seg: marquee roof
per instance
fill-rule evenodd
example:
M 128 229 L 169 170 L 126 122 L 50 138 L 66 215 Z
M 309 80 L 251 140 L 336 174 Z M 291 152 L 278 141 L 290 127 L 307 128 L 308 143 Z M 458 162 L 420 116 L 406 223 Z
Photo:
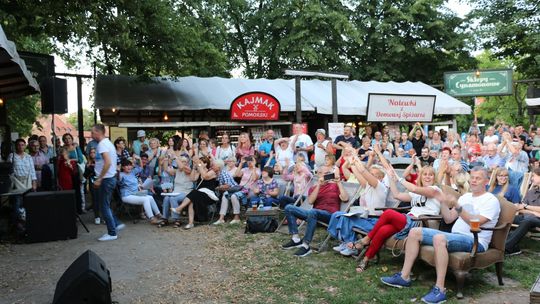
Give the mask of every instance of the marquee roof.
M 206 78 L 196 77 L 164 78 L 160 77 L 149 80 L 142 80 L 132 76 L 110 75 L 99 75 L 95 83 L 95 103 L 97 108 L 101 110 L 114 108 L 118 110 L 156 110 L 160 111 L 213 109 L 218 110 L 229 110 L 233 100 L 240 95 L 252 91 L 260 91 L 273 95 L 280 102 L 282 112 L 295 112 L 295 81 L 280 79 L 237 79 L 214 77 Z M 443 92 L 421 82 L 337 81 L 337 87 L 338 115 L 366 115 L 368 97 L 369 93 L 413 95 L 436 95 L 435 115 L 471 114 L 470 106 Z M 317 80 L 302 80 L 301 85 L 302 111 L 310 111 L 322 114 L 332 114 L 331 81 Z

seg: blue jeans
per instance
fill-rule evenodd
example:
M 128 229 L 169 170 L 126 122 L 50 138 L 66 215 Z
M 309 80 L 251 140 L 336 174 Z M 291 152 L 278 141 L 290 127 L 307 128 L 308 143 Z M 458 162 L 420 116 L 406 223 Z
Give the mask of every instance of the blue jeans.
M 283 195 L 279 197 L 279 208 L 281 209 L 285 209 L 286 206 L 290 204 L 294 204 L 298 198 L 299 196 L 300 195 L 296 195 L 292 197 L 284 195 Z M 305 196 L 304 197 L 305 199 Z
M 114 215 L 112 211 L 110 206 L 113 192 L 115 190 L 117 181 L 115 177 L 110 178 L 104 178 L 97 192 L 98 196 L 98 202 L 100 203 L 100 207 L 101 213 L 106 222 L 108 234 L 112 236 L 116 236 L 116 228 L 120 223 L 118 219 Z
M 461 234 L 444 232 L 436 229 L 426 228 L 422 228 L 422 245 L 428 245 L 433 246 L 433 237 L 438 234 L 444 234 L 446 239 L 447 245 L 447 249 L 449 253 L 454 252 L 469 252 L 473 249 L 474 240 L 469 236 Z M 485 250 L 481 244 L 478 244 L 478 252 L 484 252 Z
M 163 218 L 168 220 L 171 206 L 173 208 L 177 208 L 182 201 L 183 201 L 187 194 L 183 193 L 178 194 L 180 195 L 174 196 L 165 196 L 163 203 L 162 209 Z M 176 213 L 172 213 L 172 220 L 176 220 L 180 219 L 180 215 Z
M 266 207 L 270 206 L 270 207 L 274 204 L 276 204 L 276 206 L 279 202 L 277 198 L 271 197 L 267 197 L 261 198 L 258 196 L 252 196 L 250 199 L 250 206 L 257 205 L 258 205 L 261 199 L 263 200 L 263 205 Z
M 378 219 L 379 218 L 362 218 L 358 216 L 353 216 L 349 217 L 345 216 L 346 212 L 339 211 L 332 214 L 327 230 L 332 237 L 346 243 L 350 242 L 354 242 L 357 240 L 357 236 L 353 229 L 354 228 L 358 228 L 365 232 L 369 232 L 372 230 Z
M 312 241 L 313 237 L 317 224 L 319 220 L 323 222 L 328 223 L 332 214 L 328 211 L 314 208 L 309 210 L 292 205 L 287 205 L 285 208 L 285 215 L 288 222 L 289 234 L 298 234 L 298 227 L 296 222 L 296 218 L 304 220 L 307 222 L 307 226 L 303 240 L 307 245 Z

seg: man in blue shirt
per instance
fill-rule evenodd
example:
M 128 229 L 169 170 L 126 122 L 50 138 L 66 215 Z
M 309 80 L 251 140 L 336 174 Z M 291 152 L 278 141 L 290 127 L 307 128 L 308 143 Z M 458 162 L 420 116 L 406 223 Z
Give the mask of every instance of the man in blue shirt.
M 146 140 L 146 135 L 144 130 L 138 130 L 137 133 L 137 137 L 138 139 L 133 141 L 132 147 L 133 151 L 136 155 L 140 155 L 141 153 L 141 148 L 142 144 L 147 144 L 145 145 L 149 146 L 149 142 L 147 138 Z
M 266 133 L 264 142 L 259 146 L 259 153 L 261 157 L 260 163 L 260 167 L 263 168 L 268 165 L 265 164 L 267 163 L 270 156 L 271 151 L 275 150 L 274 149 L 274 132 L 272 129 L 268 129 Z M 275 159 L 273 158 L 270 162 L 269 166 L 273 167 L 275 163 Z

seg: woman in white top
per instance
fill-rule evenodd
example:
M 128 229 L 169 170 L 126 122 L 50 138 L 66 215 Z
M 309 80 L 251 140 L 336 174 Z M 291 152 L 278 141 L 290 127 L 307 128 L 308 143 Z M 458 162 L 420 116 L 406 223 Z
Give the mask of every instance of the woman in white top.
M 177 159 L 177 168 L 175 169 L 173 168 L 168 174 L 175 175 L 173 191 L 170 195 L 165 196 L 163 203 L 163 216 L 164 222 L 160 225 L 158 227 L 168 224 L 169 213 L 171 207 L 176 208 L 180 205 L 178 204 L 183 201 L 186 196 L 193 188 L 193 182 L 190 176 L 192 170 L 189 165 L 189 160 L 186 156 L 182 156 Z M 180 227 L 180 219 L 179 214 L 172 213 L 173 225 L 176 229 Z M 174 193 L 175 195 L 171 195 Z
M 228 134 L 227 133 L 223 133 L 221 140 L 221 145 L 217 147 L 217 149 L 215 158 L 218 159 L 226 160 L 230 158 L 235 156 L 236 150 L 234 146 L 230 144 L 230 138 Z
M 287 164 L 287 158 L 289 161 L 291 164 L 294 156 L 294 153 L 291 147 L 294 147 L 295 142 L 293 141 L 290 145 L 289 142 L 289 138 L 284 137 L 286 138 L 282 138 L 275 140 L 274 144 L 275 148 L 275 156 L 276 162 L 277 162 L 282 166 L 280 167 L 285 167 Z
M 363 258 L 356 269 L 359 272 L 363 272 L 367 267 L 370 260 L 374 258 L 377 253 L 384 244 L 386 240 L 397 233 L 396 238 L 403 238 L 415 224 L 412 219 L 417 218 L 423 215 L 440 215 L 440 202 L 439 200 L 442 196 L 442 191 L 435 185 L 435 172 L 433 168 L 429 166 L 422 168 L 417 181 L 417 185 L 407 182 L 404 178 L 398 177 L 391 165 L 385 162 L 385 167 L 390 177 L 390 188 L 392 193 L 395 198 L 403 202 L 410 202 L 412 208 L 407 215 L 403 214 L 391 209 L 384 211 L 371 231 L 362 239 L 355 244 L 356 249 L 364 249 L 365 254 Z M 399 192 L 395 182 L 400 182 L 409 192 Z

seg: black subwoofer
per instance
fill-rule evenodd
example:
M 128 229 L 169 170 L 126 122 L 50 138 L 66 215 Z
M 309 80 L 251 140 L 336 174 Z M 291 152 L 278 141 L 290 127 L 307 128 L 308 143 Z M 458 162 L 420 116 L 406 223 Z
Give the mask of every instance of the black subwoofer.
M 63 240 L 77 238 L 76 207 L 75 190 L 64 191 L 31 192 L 24 196 L 24 200 L 23 205 L 26 210 L 26 229 L 27 235 L 26 240 L 29 242 L 41 242 Z
M 104 261 L 91 250 L 88 250 L 74 261 L 64 273 L 57 283 L 54 296 L 53 304 L 110 304 L 112 287 L 109 270 L 108 270 Z

